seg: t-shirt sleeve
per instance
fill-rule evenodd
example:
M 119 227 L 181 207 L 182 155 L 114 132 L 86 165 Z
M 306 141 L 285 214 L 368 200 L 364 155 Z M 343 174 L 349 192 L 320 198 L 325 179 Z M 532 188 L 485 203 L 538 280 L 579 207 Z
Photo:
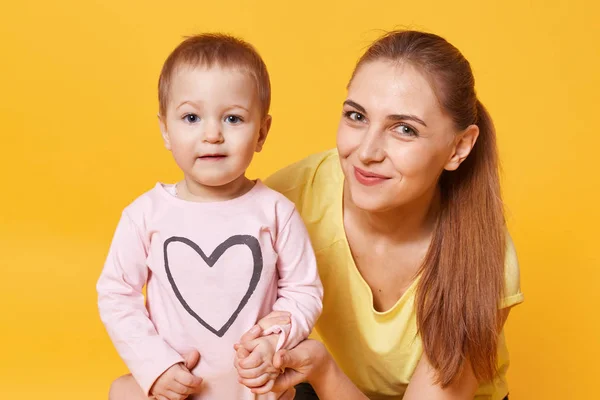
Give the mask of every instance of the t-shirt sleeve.
M 264 180 L 265 185 L 274 190 L 282 194 L 295 204 L 300 213 L 302 212 L 306 187 L 311 185 L 317 171 L 322 163 L 326 161 L 331 155 L 335 154 L 332 150 L 315 154 L 309 156 L 304 159 L 287 166 L 274 173 Z
M 273 310 L 280 311 L 287 311 L 291 313 L 291 325 L 281 326 L 281 333 L 277 348 L 292 348 L 308 337 L 322 311 L 322 305 L 323 289 L 317 269 L 316 259 L 310 241 L 308 233 L 298 212 L 294 209 L 291 215 L 279 233 L 275 245 L 275 249 L 278 255 L 277 267 L 279 276 L 278 285 L 278 298 L 273 306 Z
M 511 237 L 507 233 L 506 246 L 505 269 L 505 289 L 504 296 L 501 302 L 501 308 L 508 308 L 524 302 L 524 297 L 520 287 L 520 273 L 519 264 L 515 247 Z
M 98 303 L 101 318 L 119 354 L 126 364 L 134 377 L 147 395 L 155 380 L 169 367 L 184 360 L 181 356 L 163 340 L 154 327 L 146 308 L 142 291 L 148 276 L 148 269 L 146 265 L 146 252 L 143 236 L 139 227 L 128 214 L 124 212 L 116 230 L 103 271 L 97 283 Z

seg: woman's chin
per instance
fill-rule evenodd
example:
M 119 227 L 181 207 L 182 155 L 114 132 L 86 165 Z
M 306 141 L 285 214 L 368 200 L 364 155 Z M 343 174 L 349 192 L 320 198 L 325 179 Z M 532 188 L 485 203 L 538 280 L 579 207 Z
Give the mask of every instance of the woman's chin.
M 382 198 L 382 197 L 375 193 L 366 193 L 362 191 L 352 191 L 351 189 L 350 199 L 355 207 L 363 211 L 373 213 L 380 213 L 388 211 L 396 207 L 395 205 L 390 203 L 389 199 Z

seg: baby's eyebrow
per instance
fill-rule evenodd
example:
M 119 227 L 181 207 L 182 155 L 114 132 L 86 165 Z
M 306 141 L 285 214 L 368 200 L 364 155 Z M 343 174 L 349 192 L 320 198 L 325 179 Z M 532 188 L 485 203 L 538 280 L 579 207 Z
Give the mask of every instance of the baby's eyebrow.
M 236 104 L 233 105 L 228 108 L 239 108 L 244 110 L 249 113 L 250 112 L 246 107 Z
M 180 105 L 176 107 L 176 111 L 184 105 L 189 104 L 196 108 L 200 108 L 198 107 L 200 106 L 192 101 L 185 101 L 180 104 Z

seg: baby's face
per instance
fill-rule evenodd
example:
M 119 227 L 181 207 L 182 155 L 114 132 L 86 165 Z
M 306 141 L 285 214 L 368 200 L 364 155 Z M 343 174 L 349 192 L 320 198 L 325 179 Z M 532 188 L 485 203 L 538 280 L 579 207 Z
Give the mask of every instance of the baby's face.
M 175 72 L 172 79 L 166 115 L 162 117 L 162 129 L 166 147 L 171 151 L 176 162 L 188 179 L 192 179 L 199 184 L 212 187 L 227 185 L 244 174 L 252 159 L 254 152 L 260 151 L 268 130 L 268 117 L 263 117 L 255 81 L 249 74 L 232 68 L 213 67 L 209 68 L 183 66 Z

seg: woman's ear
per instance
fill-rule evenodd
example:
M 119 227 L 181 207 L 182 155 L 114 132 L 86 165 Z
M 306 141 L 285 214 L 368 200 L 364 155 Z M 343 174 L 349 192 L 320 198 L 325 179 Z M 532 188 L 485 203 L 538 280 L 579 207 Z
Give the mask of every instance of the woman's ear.
M 476 125 L 471 125 L 462 132 L 456 135 L 454 141 L 453 150 L 449 159 L 444 168 L 445 170 L 452 171 L 456 170 L 460 165 L 468 156 L 472 150 L 476 142 L 479 135 L 479 127 Z

